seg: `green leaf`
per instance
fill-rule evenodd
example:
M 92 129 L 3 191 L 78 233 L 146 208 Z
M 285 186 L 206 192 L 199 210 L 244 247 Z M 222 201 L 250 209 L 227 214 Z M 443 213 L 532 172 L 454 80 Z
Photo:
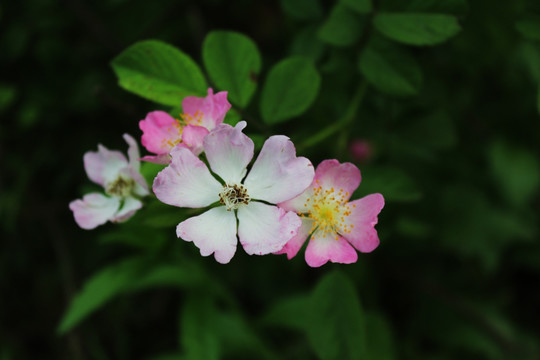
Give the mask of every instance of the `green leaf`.
M 466 0 L 412 0 L 406 9 L 411 12 L 424 13 L 424 12 L 443 13 L 448 13 L 456 15 L 465 15 L 468 11 L 468 5 Z
M 319 90 L 320 82 L 320 77 L 312 62 L 302 57 L 291 57 L 283 60 L 277 64 L 270 70 L 263 87 L 260 104 L 261 108 L 261 114 L 264 121 L 269 124 L 273 124 L 285 121 L 303 113 L 311 106 L 316 97 Z
M 396 359 L 396 355 L 394 343 L 390 326 L 389 325 L 382 315 L 375 313 L 366 313 L 365 317 L 366 337 L 366 359 L 388 360 L 392 360 Z
M 366 24 L 363 18 L 354 11 L 348 7 L 338 3 L 333 7 L 329 16 L 325 21 L 319 30 L 318 35 L 321 40 L 332 45 L 344 47 L 352 45 L 359 39 Z
M 3 113 L 14 102 L 17 96 L 17 90 L 14 86 L 5 84 L 0 84 L 0 113 Z
M 323 10 L 321 5 L 320 0 L 281 0 L 280 3 L 282 8 L 286 14 L 294 18 L 301 20 L 317 19 L 322 16 Z
M 366 334 L 363 313 L 354 285 L 346 276 L 339 272 L 332 272 L 325 275 L 316 287 L 311 295 L 309 305 L 310 314 L 309 323 L 306 329 L 308 340 L 318 356 L 323 360 L 332 359 L 362 359 L 365 351 L 365 338 Z
M 517 21 L 515 25 L 517 30 L 521 33 L 521 35 L 528 39 L 533 40 L 540 40 L 540 19 L 528 19 L 524 20 Z
M 125 292 L 144 289 L 156 286 L 193 286 L 203 282 L 201 272 L 191 266 L 172 264 L 165 264 L 155 265 L 147 259 L 142 257 L 134 257 L 105 268 L 87 280 L 82 290 L 75 296 L 63 317 L 57 331 L 62 334 L 70 330 L 92 313 L 113 298 Z
M 216 333 L 214 324 L 216 315 L 216 310 L 212 301 L 209 297 L 198 294 L 193 294 L 185 300 L 180 319 L 181 329 L 180 333 L 181 337 L 180 342 L 186 354 L 186 358 L 196 360 L 201 359 L 216 360 L 220 359 L 220 355 L 218 334 Z
M 372 10 L 372 4 L 371 0 L 341 0 L 341 3 L 346 6 L 358 12 L 359 13 L 370 13 Z
M 307 26 L 296 34 L 291 44 L 290 54 L 293 55 L 303 56 L 312 60 L 315 62 L 319 60 L 323 54 L 325 48 L 325 44 L 321 42 L 317 36 L 317 31 L 315 26 Z
M 384 197 L 386 201 L 405 202 L 411 202 L 420 200 L 422 195 L 413 180 L 404 172 L 394 167 L 375 167 L 371 168 L 365 167 L 362 171 L 362 184 L 352 197 L 357 198 L 373 193 L 381 193 Z
M 213 31 L 207 35 L 204 41 L 202 54 L 205 67 L 211 79 L 220 90 L 228 91 L 228 97 L 230 102 L 242 108 L 246 107 L 249 103 L 257 87 L 257 77 L 261 68 L 261 57 L 256 45 L 251 39 L 244 35 L 236 32 L 226 31 Z
M 161 41 L 147 40 L 132 45 L 114 59 L 111 64 L 118 78 L 121 87 L 138 95 L 161 104 L 176 106 L 180 104 L 183 97 L 190 95 L 204 95 L 208 86 L 198 65 L 187 55 L 178 49 Z
M 308 321 L 309 313 L 308 305 L 309 299 L 307 296 L 301 295 L 295 295 L 297 296 L 292 296 L 282 299 L 271 308 L 265 315 L 262 320 L 265 324 L 284 327 L 302 331 L 306 329 Z
M 378 90 L 387 94 L 399 96 L 408 96 L 417 94 L 422 86 L 422 73 L 421 69 L 414 58 L 409 54 L 407 50 L 389 42 L 383 41 L 372 41 L 364 50 L 360 56 L 359 61 L 359 69 L 366 79 Z
M 518 206 L 526 205 L 532 201 L 540 186 L 540 169 L 539 160 L 528 150 L 510 146 L 500 141 L 494 143 L 490 146 L 488 156 L 494 181 L 496 182 L 505 198 L 513 205 Z
M 405 44 L 422 46 L 425 45 L 433 45 L 441 43 L 456 35 L 460 31 L 460 27 L 455 17 L 450 15 L 421 13 L 379 13 L 374 18 L 374 25 L 377 30 L 386 36 L 391 39 Z

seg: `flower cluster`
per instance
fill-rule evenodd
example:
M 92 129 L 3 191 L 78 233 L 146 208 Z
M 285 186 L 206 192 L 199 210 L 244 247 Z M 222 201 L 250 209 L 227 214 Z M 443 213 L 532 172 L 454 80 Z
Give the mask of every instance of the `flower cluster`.
M 284 254 L 290 259 L 296 255 L 304 243 L 309 240 L 304 256 L 309 266 L 317 267 L 329 262 L 352 263 L 357 260 L 357 252 L 372 252 L 380 242 L 375 227 L 378 215 L 384 205 L 382 194 L 372 194 L 358 200 L 348 201 L 362 180 L 359 169 L 351 163 L 340 163 L 336 160 L 325 160 L 315 169 L 306 157 L 297 157 L 294 145 L 287 136 L 277 135 L 267 138 L 254 163 L 249 166 L 254 156 L 254 143 L 243 131 L 247 124 L 241 120 L 235 127 L 222 123 L 230 106 L 226 92 L 213 93 L 210 88 L 206 97 L 185 97 L 182 103 L 183 113 L 176 119 L 162 111 L 151 112 L 138 124 L 143 133 L 140 143 L 152 154 L 140 158 L 136 141 L 128 135 L 123 135 L 129 146 L 128 159 L 119 151 L 111 151 L 99 144 L 97 152 L 89 152 L 84 155 L 85 168 L 89 178 L 104 188 L 106 194 L 92 193 L 70 203 L 77 224 L 84 229 L 92 229 L 108 221 L 119 222 L 129 219 L 142 205 L 141 198 L 149 194 L 148 187 L 139 171 L 141 160 L 165 165 L 153 181 L 153 191 L 158 200 L 171 206 L 206 209 L 200 214 L 178 223 L 176 230 L 177 237 L 196 245 L 204 257 L 213 254 L 216 260 L 224 264 L 229 262 L 235 254 L 238 241 L 249 255 Z

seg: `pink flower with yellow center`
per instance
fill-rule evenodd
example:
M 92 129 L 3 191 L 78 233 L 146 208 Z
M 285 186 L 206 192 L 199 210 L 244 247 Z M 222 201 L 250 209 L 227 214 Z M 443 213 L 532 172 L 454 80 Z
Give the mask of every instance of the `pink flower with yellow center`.
M 296 255 L 306 240 L 310 237 L 305 253 L 306 262 L 313 267 L 318 267 L 329 261 L 337 263 L 353 263 L 357 261 L 357 250 L 365 253 L 373 251 L 379 244 L 379 238 L 374 227 L 377 223 L 377 217 L 384 205 L 384 199 L 382 195 L 377 193 L 368 195 L 363 198 L 349 202 L 350 197 L 362 181 L 359 169 L 351 163 L 340 164 L 337 160 L 325 160 L 317 167 L 312 184 L 301 194 L 295 198 L 278 204 L 282 208 L 288 211 L 294 211 L 301 215 L 302 223 L 297 235 L 286 244 L 277 254 L 286 254 L 289 259 Z
M 109 221 L 114 222 L 121 222 L 130 218 L 136 211 L 142 207 L 142 202 L 138 199 L 149 194 L 147 183 L 140 173 L 139 149 L 136 142 L 129 134 L 124 134 L 124 138 L 128 145 L 128 159 L 119 151 L 112 151 L 99 144 L 97 152 L 88 152 L 84 154 L 84 166 L 89 179 L 103 187 L 106 193 L 91 193 L 84 196 L 82 200 L 77 198 L 68 205 L 73 212 L 76 223 L 83 229 L 92 229 Z
M 139 122 L 139 126 L 143 133 L 141 142 L 148 151 L 156 155 L 145 156 L 142 160 L 163 164 L 168 164 L 170 160 L 169 154 L 174 147 L 179 146 L 190 149 L 197 157 L 203 150 L 202 144 L 203 139 L 214 127 L 223 122 L 226 113 L 232 105 L 227 101 L 227 92 L 220 92 L 214 95 L 213 90 L 209 87 L 208 94 L 205 98 L 190 96 L 183 99 L 182 106 L 184 113 L 180 115 L 180 119 L 176 119 L 164 111 L 155 111 L 148 113 L 145 119 Z
M 153 186 L 154 193 L 159 200 L 172 206 L 195 208 L 213 206 L 200 215 L 189 218 L 178 225 L 176 230 L 177 236 L 196 245 L 204 257 L 212 254 L 219 263 L 229 263 L 236 251 L 238 237 L 246 253 L 261 255 L 276 252 L 295 236 L 302 221 L 295 212 L 284 210 L 274 205 L 292 198 L 303 192 L 313 179 L 314 173 L 313 166 L 308 159 L 296 156 L 296 151 L 292 142 L 286 136 L 272 136 L 266 140 L 256 160 L 248 173 L 247 168 L 254 155 L 254 142 L 242 132 L 247 122 L 241 121 L 235 127 L 225 124 L 220 124 L 204 138 L 203 147 L 210 168 L 190 151 L 181 147 L 174 148 L 171 153 L 171 163 L 156 176 Z

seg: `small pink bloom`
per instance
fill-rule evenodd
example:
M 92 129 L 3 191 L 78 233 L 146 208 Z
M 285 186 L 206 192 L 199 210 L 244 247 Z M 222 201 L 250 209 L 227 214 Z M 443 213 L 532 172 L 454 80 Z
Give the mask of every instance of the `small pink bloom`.
M 312 181 L 314 174 L 313 166 L 308 159 L 296 156 L 295 147 L 286 136 L 273 136 L 266 140 L 258 157 L 246 177 L 247 167 L 254 155 L 254 142 L 242 132 L 247 122 L 241 121 L 235 127 L 225 124 L 220 124 L 204 138 L 203 146 L 210 168 L 224 183 L 219 182 L 209 170 L 207 165 L 186 148 L 176 147 L 171 152 L 171 163 L 156 176 L 153 186 L 157 198 L 164 203 L 180 207 L 200 208 L 219 203 L 221 206 L 214 207 L 198 216 L 192 217 L 180 223 L 177 227 L 177 236 L 192 242 L 200 249 L 201 255 L 206 256 L 213 254 L 216 260 L 221 263 L 228 263 L 234 255 L 237 247 L 237 234 L 245 251 L 249 254 L 263 255 L 278 251 L 297 234 L 301 221 L 297 215 L 272 205 L 292 198 L 301 193 Z
M 148 113 L 145 119 L 139 122 L 139 126 L 143 133 L 141 140 L 142 145 L 150 152 L 157 155 L 150 155 L 146 156 L 141 160 L 163 164 L 168 164 L 170 160 L 169 152 L 176 146 L 188 147 L 197 157 L 202 151 L 203 138 L 216 126 L 223 122 L 226 112 L 230 109 L 231 105 L 227 100 L 227 92 L 220 92 L 214 95 L 213 90 L 209 88 L 207 97 L 200 97 L 190 96 L 183 99 L 182 106 L 184 113 L 180 115 L 180 119 L 175 119 L 167 113 L 162 111 L 156 111 Z
M 373 150 L 372 146 L 368 140 L 355 139 L 349 144 L 349 149 L 351 156 L 355 161 L 360 163 L 364 163 L 368 161 L 372 158 L 373 154 Z
M 378 246 L 379 242 L 377 232 L 374 227 L 377 223 L 377 217 L 384 205 L 384 197 L 380 194 L 372 194 L 360 199 L 349 202 L 350 197 L 362 181 L 359 169 L 351 163 L 340 164 L 337 160 L 325 160 L 317 167 L 312 184 L 301 194 L 295 198 L 278 204 L 282 208 L 287 211 L 294 211 L 302 215 L 302 225 L 296 236 L 287 243 L 277 254 L 286 254 L 289 259 L 296 255 L 307 238 L 311 235 L 305 254 L 306 263 L 313 267 L 318 267 L 329 261 L 337 263 L 353 263 L 357 261 L 356 249 L 361 252 L 371 252 Z
M 138 198 L 149 194 L 148 187 L 140 172 L 139 150 L 135 140 L 127 134 L 123 135 L 129 146 L 127 159 L 120 151 L 112 151 L 101 145 L 98 145 L 98 151 L 84 153 L 84 164 L 87 175 L 94 182 L 104 187 L 105 193 L 110 196 L 99 193 L 93 193 L 85 195 L 82 200 L 77 198 L 68 205 L 73 212 L 75 220 L 82 229 L 92 229 L 109 221 L 114 222 L 124 221 L 131 217 L 138 209 L 142 207 L 142 203 Z

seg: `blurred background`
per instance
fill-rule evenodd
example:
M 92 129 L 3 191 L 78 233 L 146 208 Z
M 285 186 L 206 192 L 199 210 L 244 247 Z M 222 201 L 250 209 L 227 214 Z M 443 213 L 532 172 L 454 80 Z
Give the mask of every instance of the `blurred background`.
M 216 335 L 217 349 L 210 358 L 247 359 L 270 358 L 291 359 L 350 358 L 321 352 L 306 325 L 291 315 L 295 299 L 325 293 L 320 279 L 334 276 L 352 290 L 375 338 L 366 334 L 371 359 L 540 359 L 540 245 L 538 236 L 540 168 L 539 80 L 540 68 L 540 5 L 523 0 L 507 2 L 446 0 L 374 1 L 371 10 L 340 18 L 338 6 L 366 3 L 359 1 L 249 1 L 29 0 L 0 3 L 0 237 L 0 359 L 198 359 L 189 320 L 192 314 L 201 334 L 213 326 L 215 313 L 226 335 Z M 168 108 L 133 95 L 118 86 L 110 61 L 138 40 L 159 39 L 180 48 L 202 66 L 201 48 L 206 34 L 215 29 L 238 31 L 254 40 L 262 56 L 262 69 L 256 81 L 261 85 L 271 66 L 293 54 L 312 59 L 322 78 L 316 101 L 305 113 L 286 122 L 266 123 L 260 120 L 260 90 L 241 114 L 253 135 L 286 134 L 297 144 L 298 154 L 309 157 L 315 165 L 327 157 L 356 163 L 364 179 L 355 197 L 380 191 L 387 199 L 377 226 L 382 243 L 372 254 L 359 254 L 358 264 L 348 265 L 327 264 L 315 270 L 306 266 L 302 252 L 290 262 L 283 256 L 249 257 L 240 249 L 227 267 L 216 263 L 212 257 L 202 259 L 193 245 L 175 238 L 174 226 L 185 214 L 171 209 L 162 220 L 142 229 L 138 220 L 88 231 L 77 228 L 67 204 L 93 188 L 83 169 L 82 155 L 99 144 L 125 152 L 124 132 L 141 139 L 138 123 L 149 111 Z M 108 279 L 108 288 L 88 288 L 98 296 L 115 293 L 93 313 L 61 335 L 57 329 L 70 303 L 91 276 L 111 264 L 136 254 L 160 263 L 188 261 L 214 281 L 227 301 L 199 295 L 198 286 L 124 287 Z M 396 79 L 383 82 L 369 68 L 363 54 L 373 39 L 384 38 L 384 32 L 370 24 L 377 13 L 400 12 L 444 13 L 455 18 L 461 30 L 434 46 L 399 45 L 408 54 L 397 58 Z M 353 115 L 340 129 L 328 130 L 350 110 L 356 98 Z M 403 71 L 402 63 L 414 63 Z M 202 313 L 206 322 L 193 315 Z

